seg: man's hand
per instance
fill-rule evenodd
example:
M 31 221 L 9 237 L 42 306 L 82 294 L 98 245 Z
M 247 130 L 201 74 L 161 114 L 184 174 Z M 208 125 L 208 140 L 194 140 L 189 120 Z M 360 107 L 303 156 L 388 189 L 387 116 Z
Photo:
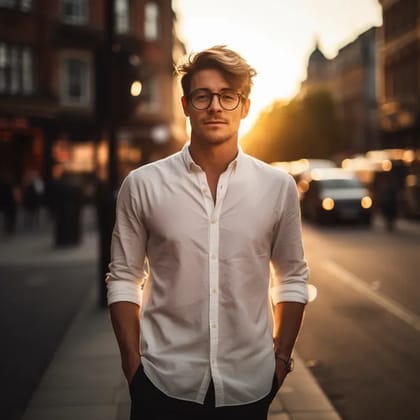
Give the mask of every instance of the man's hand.
M 140 331 L 139 316 L 140 308 L 138 305 L 131 302 L 120 301 L 110 305 L 110 314 L 113 327 L 116 336 L 120 351 L 122 369 L 129 384 L 130 384 L 141 362 L 139 349 Z
M 137 353 L 132 353 L 123 357 L 122 358 L 122 369 L 127 380 L 128 384 L 129 384 L 133 381 L 134 376 L 141 364 L 141 358 L 139 354 Z
M 276 364 L 275 371 L 277 379 L 278 389 L 281 387 L 286 377 L 289 372 L 284 361 L 281 360 L 276 358 Z
M 293 367 L 293 360 L 288 357 L 292 354 L 293 349 L 299 330 L 302 321 L 305 305 L 297 302 L 280 302 L 275 305 L 274 312 L 274 327 L 273 348 L 276 360 L 276 372 L 279 388 L 283 383 L 286 376 L 289 373 Z

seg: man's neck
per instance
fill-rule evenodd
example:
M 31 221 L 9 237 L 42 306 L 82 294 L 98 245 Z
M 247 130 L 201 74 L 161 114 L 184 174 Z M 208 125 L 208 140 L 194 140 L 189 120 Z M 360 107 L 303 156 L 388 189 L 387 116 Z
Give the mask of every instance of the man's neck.
M 192 141 L 189 148 L 192 158 L 206 173 L 210 173 L 214 175 L 219 175 L 225 171 L 230 162 L 232 162 L 236 157 L 238 153 L 238 147 L 237 143 L 226 142 L 222 144 L 208 145 L 203 145 L 200 143 Z

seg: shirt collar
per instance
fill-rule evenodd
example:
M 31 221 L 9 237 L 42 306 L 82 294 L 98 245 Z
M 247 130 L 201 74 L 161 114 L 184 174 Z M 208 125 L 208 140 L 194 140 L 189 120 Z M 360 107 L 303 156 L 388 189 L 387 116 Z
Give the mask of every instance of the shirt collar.
M 190 172 L 196 171 L 201 169 L 194 161 L 191 155 L 189 150 L 190 142 L 186 142 L 182 149 L 182 158 L 187 169 Z
M 191 155 L 189 150 L 190 142 L 186 142 L 182 149 L 182 158 L 187 170 L 190 172 L 193 172 L 202 169 L 199 165 L 195 163 Z M 240 165 L 240 161 L 242 161 L 244 157 L 244 153 L 240 145 L 238 145 L 238 153 L 235 159 L 229 163 L 228 168 L 231 168 L 234 172 L 237 168 L 238 164 Z

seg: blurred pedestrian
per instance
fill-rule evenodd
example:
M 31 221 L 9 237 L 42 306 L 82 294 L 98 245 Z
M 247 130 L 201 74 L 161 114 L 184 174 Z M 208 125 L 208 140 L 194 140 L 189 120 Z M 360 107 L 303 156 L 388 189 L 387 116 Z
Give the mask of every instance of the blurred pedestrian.
M 395 223 L 398 215 L 398 205 L 399 201 L 398 196 L 398 188 L 396 179 L 391 175 L 384 180 L 380 193 L 379 203 L 382 216 L 385 222 L 386 227 L 389 232 L 393 231 L 395 227 Z
M 39 227 L 40 223 L 40 213 L 44 198 L 44 194 L 45 190 L 43 181 L 39 174 L 35 171 L 31 171 L 27 174 L 23 188 L 23 197 L 24 219 L 25 226 L 31 228 L 35 227 Z
M 270 403 L 292 367 L 291 356 L 306 304 L 308 268 L 304 258 L 301 236 L 301 225 L 296 184 L 289 175 L 245 154 L 238 146 L 238 131 L 241 120 L 247 116 L 250 105 L 249 95 L 255 70 L 237 53 L 222 46 L 217 46 L 191 56 L 179 69 L 183 91 L 182 107 L 191 124 L 191 138 L 181 151 L 167 158 L 136 169 L 126 177 L 119 192 L 107 284 L 111 318 L 121 354 L 122 367 L 129 384 L 131 399 L 131 419 L 243 419 L 266 419 Z
M 16 229 L 17 213 L 17 208 L 18 204 L 16 187 L 13 181 L 11 174 L 3 171 L 0 175 L 0 211 L 3 215 L 3 231 L 5 235 L 9 236 L 14 234 Z
M 81 222 L 81 215 L 83 203 L 81 185 L 70 172 L 63 172 L 62 176 L 55 183 L 53 192 L 54 196 L 53 200 L 54 202 L 54 242 L 56 247 L 71 246 L 76 246 L 80 244 L 82 231 Z

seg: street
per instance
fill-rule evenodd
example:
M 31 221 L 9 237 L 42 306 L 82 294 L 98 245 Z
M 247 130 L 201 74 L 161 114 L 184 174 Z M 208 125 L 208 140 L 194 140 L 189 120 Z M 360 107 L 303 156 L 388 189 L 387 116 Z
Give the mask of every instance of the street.
M 2 383 L 2 390 L 0 395 L 1 419 L 19 420 L 31 396 L 68 328 L 79 310 L 87 294 L 97 282 L 96 236 L 91 227 L 93 223 L 91 215 L 85 226 L 84 240 L 79 246 L 57 249 L 52 246 L 52 226 L 48 224 L 37 230 L 31 231 L 19 231 L 15 237 L 10 238 L 0 237 L 0 328 L 2 333 L 0 349 L 0 368 Z
M 369 420 L 375 418 L 383 420 L 412 420 L 420 418 L 420 406 L 418 400 L 420 393 L 420 305 L 419 268 L 420 246 L 419 224 L 402 222 L 394 233 L 388 233 L 381 223 L 375 223 L 371 229 L 355 226 L 319 227 L 304 223 L 304 239 L 307 256 L 311 269 L 310 282 L 316 286 L 318 291 L 317 299 L 308 306 L 304 323 L 297 345 L 298 354 L 303 358 L 344 420 Z
M 2 385 L 1 402 L 2 412 L 6 419 L 14 420 L 19 418 L 35 387 L 48 364 L 68 326 L 77 312 L 84 297 L 94 281 L 95 267 L 91 265 L 72 266 L 51 268 L 47 267 L 35 267 L 29 272 L 24 268 L 1 268 L 0 325 L 2 333 L 2 344 L 0 348 L 0 369 L 2 373 Z

